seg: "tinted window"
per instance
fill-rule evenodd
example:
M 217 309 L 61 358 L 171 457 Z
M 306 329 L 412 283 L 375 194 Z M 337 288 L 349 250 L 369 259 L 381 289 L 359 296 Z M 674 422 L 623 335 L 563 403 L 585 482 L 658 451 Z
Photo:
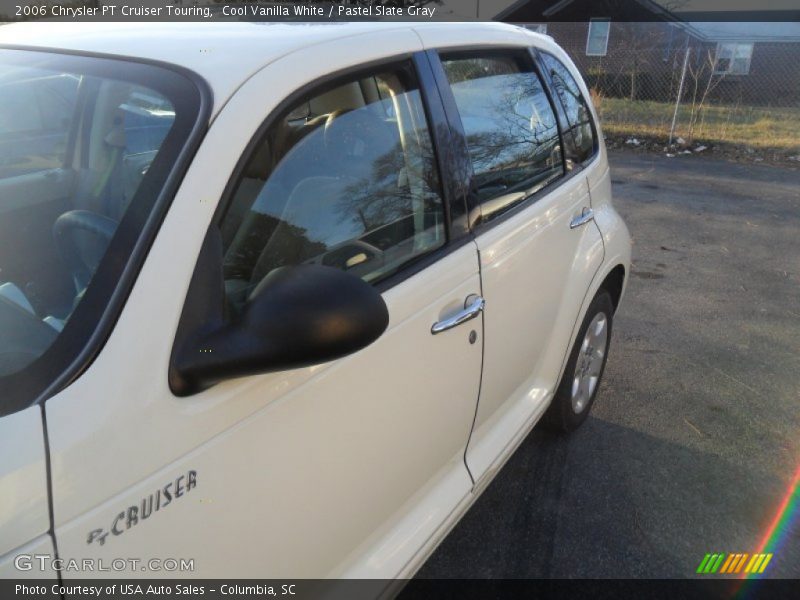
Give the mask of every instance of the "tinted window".
M 73 120 L 72 116 L 76 102 L 79 79 L 69 74 L 49 73 L 37 69 L 0 77 L 0 177 L 7 177 L 62 166 L 66 157 L 68 129 Z
M 187 79 L 163 69 L 113 60 L 63 56 L 49 53 L 0 50 L 0 413 L 21 408 L 50 383 L 80 352 L 103 314 L 129 260 L 130 253 L 197 118 L 200 95 Z
M 596 148 L 596 143 L 591 114 L 587 101 L 582 94 L 577 83 L 565 65 L 553 56 L 547 53 L 542 53 L 542 57 L 551 79 L 553 87 L 564 108 L 577 154 L 573 159 L 577 162 L 583 162 L 592 156 Z
M 452 89 L 466 135 L 473 166 L 483 219 L 489 219 L 505 211 L 563 174 L 563 164 L 558 130 L 554 113 L 538 77 L 528 66 L 514 58 L 494 55 L 483 57 L 443 57 L 443 65 Z
M 244 301 L 252 288 L 274 268 L 305 263 L 315 263 L 346 270 L 372 283 L 386 277 L 413 260 L 445 244 L 445 221 L 438 174 L 420 94 L 408 71 L 390 71 L 345 82 L 329 90 L 303 97 L 273 124 L 249 161 L 221 227 L 225 249 L 225 284 L 234 306 Z

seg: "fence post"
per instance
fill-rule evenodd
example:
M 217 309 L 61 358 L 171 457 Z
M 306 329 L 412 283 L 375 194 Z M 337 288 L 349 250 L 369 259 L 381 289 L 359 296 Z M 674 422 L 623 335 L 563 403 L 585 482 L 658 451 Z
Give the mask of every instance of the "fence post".
M 668 145 L 672 145 L 674 133 L 679 107 L 683 92 L 685 79 L 691 47 L 688 44 L 688 38 L 685 53 L 682 70 L 676 101 L 675 107 L 670 130 Z

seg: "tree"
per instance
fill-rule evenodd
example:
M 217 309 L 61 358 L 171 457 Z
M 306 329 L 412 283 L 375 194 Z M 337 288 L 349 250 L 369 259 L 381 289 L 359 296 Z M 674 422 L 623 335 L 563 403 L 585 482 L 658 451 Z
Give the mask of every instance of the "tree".
M 714 50 L 708 49 L 704 52 L 698 48 L 698 60 L 689 62 L 687 70 L 691 83 L 691 95 L 690 116 L 687 131 L 687 141 L 691 142 L 694 138 L 695 128 L 698 122 L 703 115 L 708 100 L 711 94 L 724 78 L 725 73 L 715 73 L 716 61 L 716 54 Z M 687 48 L 687 52 L 691 50 Z

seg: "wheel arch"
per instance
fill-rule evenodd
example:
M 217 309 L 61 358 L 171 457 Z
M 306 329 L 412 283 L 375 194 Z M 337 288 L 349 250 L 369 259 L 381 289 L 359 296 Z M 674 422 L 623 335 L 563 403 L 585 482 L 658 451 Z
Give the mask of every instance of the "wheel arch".
M 580 327 L 586 312 L 595 296 L 602 290 L 607 291 L 611 297 L 613 309 L 616 312 L 625 290 L 626 278 L 629 267 L 629 254 L 625 258 L 624 254 L 608 264 L 615 264 L 610 269 L 601 267 L 597 276 L 587 292 L 578 317 L 575 322 L 570 339 L 570 343 L 563 357 L 555 389 L 560 385 L 572 348 L 576 341 Z M 596 282 L 603 277 L 599 284 Z
M 615 313 L 621 299 L 625 281 L 626 273 L 625 267 L 621 264 L 618 264 L 608 273 L 600 285 L 598 289 L 603 289 L 607 291 L 611 297 Z

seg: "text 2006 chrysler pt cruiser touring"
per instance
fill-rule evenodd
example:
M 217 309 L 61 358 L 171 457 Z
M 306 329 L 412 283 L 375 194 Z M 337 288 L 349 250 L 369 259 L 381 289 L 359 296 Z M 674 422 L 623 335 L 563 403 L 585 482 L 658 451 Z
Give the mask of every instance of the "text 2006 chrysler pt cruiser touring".
M 627 229 L 611 205 L 609 167 L 596 115 L 575 66 L 550 38 L 501 24 L 225 24 L 213 25 L 7 25 L 0 32 L 0 576 L 19 576 L 15 556 L 57 553 L 60 560 L 169 557 L 193 559 L 196 576 L 407 578 L 415 572 L 540 418 L 553 428 L 569 432 L 587 419 L 608 353 L 612 322 L 628 273 L 631 246 Z M 64 581 L 93 573 L 63 573 Z

